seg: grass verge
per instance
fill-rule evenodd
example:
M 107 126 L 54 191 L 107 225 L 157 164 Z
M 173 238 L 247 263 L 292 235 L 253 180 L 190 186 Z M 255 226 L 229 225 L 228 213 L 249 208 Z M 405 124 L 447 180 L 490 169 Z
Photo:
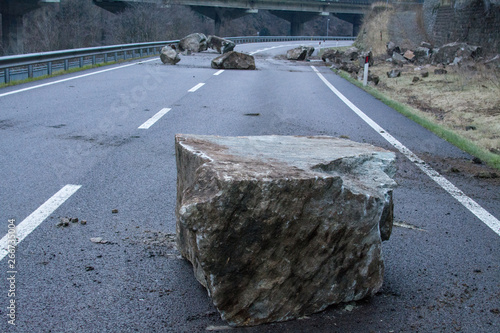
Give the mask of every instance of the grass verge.
M 436 134 L 438 136 L 473 156 L 478 158 L 490 166 L 499 170 L 500 170 L 500 156 L 490 152 L 489 151 L 478 146 L 473 142 L 466 138 L 426 118 L 420 116 L 416 110 L 409 106 L 390 98 L 378 90 L 370 86 L 363 86 L 362 82 L 352 78 L 350 75 L 342 71 L 336 71 L 336 73 L 345 79 L 369 93 L 382 102 L 420 125 Z

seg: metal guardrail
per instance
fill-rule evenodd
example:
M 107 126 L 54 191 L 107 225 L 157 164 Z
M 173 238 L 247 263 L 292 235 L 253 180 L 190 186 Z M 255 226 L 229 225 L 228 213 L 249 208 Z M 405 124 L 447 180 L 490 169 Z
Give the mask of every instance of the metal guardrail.
M 177 44 L 179 40 L 159 42 L 128 44 L 75 49 L 0 57 L 0 82 L 8 83 L 29 78 L 39 77 L 45 75 L 51 75 L 56 72 L 61 71 L 66 71 L 72 68 L 79 68 L 89 65 L 95 65 L 100 63 L 115 62 L 121 60 L 135 59 L 159 54 L 162 47 L 168 44 Z M 309 40 L 313 41 L 334 40 L 354 40 L 354 37 L 290 36 L 252 36 L 250 37 L 231 37 L 225 38 L 232 40 L 237 44 L 262 42 L 303 41 Z

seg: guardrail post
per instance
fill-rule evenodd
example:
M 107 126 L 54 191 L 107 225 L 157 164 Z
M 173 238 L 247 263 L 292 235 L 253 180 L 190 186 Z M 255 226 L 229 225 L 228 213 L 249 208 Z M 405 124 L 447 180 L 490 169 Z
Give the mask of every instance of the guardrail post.
M 93 66 L 96 65 L 96 55 L 93 55 L 92 58 L 92 64 Z
M 108 62 L 108 55 L 106 52 L 104 55 L 104 61 L 103 59 L 104 63 L 106 63 Z
M 118 60 L 118 52 L 114 52 L 114 61 L 117 62 Z
M 79 57 L 79 67 L 82 68 L 84 64 L 84 58 L 83 57 Z
M 47 64 L 47 75 L 52 75 L 52 63 L 50 60 Z
M 69 68 L 69 59 L 65 59 L 64 62 L 64 69 L 66 72 Z
M 28 78 L 32 78 L 33 76 L 33 65 L 29 64 L 31 65 L 28 65 Z
M 6 84 L 10 83 L 10 70 L 9 68 L 5 68 L 4 73 L 4 81 Z

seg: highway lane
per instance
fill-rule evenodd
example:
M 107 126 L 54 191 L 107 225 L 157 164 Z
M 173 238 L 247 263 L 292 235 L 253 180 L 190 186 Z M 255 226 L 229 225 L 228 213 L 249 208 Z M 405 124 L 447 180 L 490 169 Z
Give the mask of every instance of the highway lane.
M 464 163 L 471 158 L 336 76 L 320 63 L 293 63 L 274 58 L 288 49 L 283 43 L 238 45 L 239 50 L 256 53 L 258 70 L 249 72 L 229 71 L 219 72 L 210 68 L 210 60 L 215 54 L 206 53 L 185 57 L 177 66 L 162 66 L 158 59 L 107 72 L 1 97 L 1 184 L 2 202 L 0 232 L 7 233 L 9 217 L 21 221 L 66 184 L 82 186 L 19 245 L 16 254 L 16 328 L 7 323 L 8 283 L 0 285 L 3 291 L 0 330 L 10 332 L 148 332 L 158 331 L 187 332 L 204 331 L 211 326 L 224 326 L 203 290 L 194 279 L 190 265 L 179 259 L 171 241 L 175 228 L 175 160 L 172 140 L 175 133 L 231 135 L 325 135 L 344 136 L 390 149 L 394 148 L 333 94 L 312 69 L 312 64 L 338 89 L 381 126 L 413 151 L 438 167 L 444 163 Z M 396 227 L 390 241 L 385 243 L 386 275 L 383 290 L 373 299 L 355 303 L 353 309 L 339 305 L 307 319 L 244 330 L 254 332 L 350 331 L 354 332 L 423 331 L 498 331 L 499 241 L 499 237 L 399 153 L 396 179 L 401 186 L 395 191 L 395 215 L 398 223 L 420 229 Z M 500 216 L 498 181 L 448 174 L 453 182 L 496 216 Z M 73 224 L 66 228 L 54 227 L 61 215 L 88 220 L 87 225 Z M 147 130 L 137 128 L 163 108 L 172 109 Z M 6 258 L 1 261 L 0 280 L 8 281 Z M 107 244 L 91 243 L 92 237 L 102 237 Z M 206 83 L 193 93 L 188 91 L 200 83 Z M 12 87 L 0 91 L 0 95 L 20 88 Z

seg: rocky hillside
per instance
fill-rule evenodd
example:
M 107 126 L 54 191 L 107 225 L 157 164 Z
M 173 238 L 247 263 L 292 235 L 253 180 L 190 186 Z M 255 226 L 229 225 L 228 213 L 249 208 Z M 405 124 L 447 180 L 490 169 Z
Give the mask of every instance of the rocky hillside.
M 437 47 L 454 42 L 463 42 L 473 45 L 480 45 L 487 55 L 500 53 L 500 0 L 425 0 L 423 6 L 415 6 L 404 4 L 387 4 L 383 2 L 374 5 L 371 13 L 366 17 L 357 41 L 362 48 L 372 48 L 375 54 L 385 53 L 385 45 L 391 41 L 403 47 L 411 49 L 417 47 L 423 41 L 428 42 Z

